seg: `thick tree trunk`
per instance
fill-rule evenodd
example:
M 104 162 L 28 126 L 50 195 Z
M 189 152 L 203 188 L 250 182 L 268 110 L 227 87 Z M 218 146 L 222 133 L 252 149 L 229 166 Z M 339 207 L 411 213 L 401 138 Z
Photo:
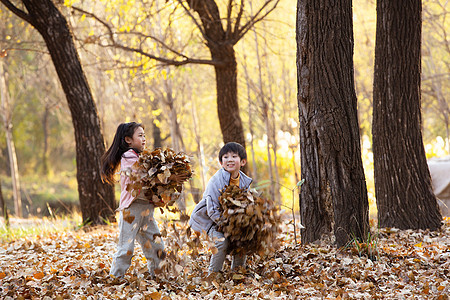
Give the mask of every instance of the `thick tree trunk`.
M 357 104 L 354 86 L 352 56 L 353 52 L 352 1 L 348 0 L 335 1 L 335 6 L 324 0 L 299 0 L 297 9 L 297 43 L 298 99 L 300 126 L 301 164 L 301 174 L 305 181 L 301 189 L 300 197 L 301 221 L 306 228 L 302 230 L 302 243 L 314 242 L 333 227 L 337 246 L 343 246 L 353 238 L 366 239 L 369 228 L 367 191 L 361 157 L 359 130 L 356 110 Z
M 217 98 L 217 106 L 219 121 L 224 143 L 231 142 L 235 142 L 239 143 L 245 147 L 245 140 L 243 127 L 239 107 L 237 93 L 237 66 L 234 48 L 232 45 L 224 45 L 221 47 L 210 47 L 210 49 L 213 60 L 223 61 L 226 62 L 225 66 L 215 66 Z
M 395 1 L 377 0 L 377 22 L 375 58 L 373 125 L 373 143 L 375 187 L 378 211 L 378 220 L 381 227 L 396 227 L 402 229 L 439 229 L 442 219 L 435 196 L 432 190 L 431 179 L 426 160 L 421 131 L 420 91 L 421 55 L 421 0 L 416 0 L 403 2 Z
M 50 0 L 38 0 L 34 1 L 24 0 L 25 7 L 28 11 L 28 20 L 41 34 L 47 46 L 68 102 L 74 127 L 76 146 L 77 175 L 79 198 L 83 221 L 98 224 L 102 223 L 114 213 L 115 205 L 113 187 L 102 182 L 100 174 L 100 159 L 105 150 L 98 114 L 88 83 L 79 60 L 72 36 L 65 18 Z

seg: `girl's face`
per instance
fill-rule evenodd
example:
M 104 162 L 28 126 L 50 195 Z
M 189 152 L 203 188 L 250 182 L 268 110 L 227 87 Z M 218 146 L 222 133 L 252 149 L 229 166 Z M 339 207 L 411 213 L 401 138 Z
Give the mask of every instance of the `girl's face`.
M 133 138 L 127 137 L 125 137 L 125 141 L 126 141 L 130 148 L 134 148 L 140 150 L 138 151 L 143 151 L 145 147 L 146 143 L 145 133 L 143 128 L 142 127 L 138 127 L 135 131 L 132 137 Z
M 237 153 L 229 152 L 222 156 L 222 159 L 221 166 L 227 171 L 231 174 L 232 178 L 236 178 L 238 176 L 240 168 L 246 164 L 246 160 L 245 159 L 241 159 Z

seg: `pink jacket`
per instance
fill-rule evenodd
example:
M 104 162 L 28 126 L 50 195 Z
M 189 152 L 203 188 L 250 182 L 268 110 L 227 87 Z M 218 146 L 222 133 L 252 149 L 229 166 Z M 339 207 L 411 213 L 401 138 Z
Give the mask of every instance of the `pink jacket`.
M 127 186 L 130 182 L 129 178 L 124 171 L 129 170 L 134 163 L 138 160 L 139 156 L 134 150 L 130 149 L 122 155 L 121 161 L 120 178 L 121 191 L 119 207 L 118 210 L 122 210 L 129 207 L 134 200 L 136 198 L 132 196 L 131 191 L 126 190 Z

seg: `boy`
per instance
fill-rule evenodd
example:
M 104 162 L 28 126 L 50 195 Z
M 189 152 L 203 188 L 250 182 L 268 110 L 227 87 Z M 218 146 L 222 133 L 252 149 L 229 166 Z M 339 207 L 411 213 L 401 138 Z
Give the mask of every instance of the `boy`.
M 224 238 L 224 233 L 217 231 L 217 222 L 219 222 L 221 214 L 220 208 L 219 197 L 225 186 L 232 185 L 236 185 L 243 189 L 248 188 L 252 181 L 252 179 L 246 175 L 240 170 L 246 163 L 247 155 L 244 147 L 237 143 L 231 142 L 224 145 L 219 152 L 219 161 L 222 168 L 217 171 L 209 181 L 206 188 L 202 199 L 195 207 L 190 218 L 189 224 L 193 230 L 200 232 L 205 231 L 214 242 L 218 252 L 212 255 L 208 271 L 208 275 L 212 273 L 221 271 L 229 246 L 229 240 Z M 240 266 L 244 266 L 246 255 L 234 255 L 231 268 L 233 270 Z

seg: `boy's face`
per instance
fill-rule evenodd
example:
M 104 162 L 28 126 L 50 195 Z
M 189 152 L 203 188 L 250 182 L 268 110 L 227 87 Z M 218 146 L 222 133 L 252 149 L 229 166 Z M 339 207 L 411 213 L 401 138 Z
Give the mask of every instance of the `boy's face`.
M 241 159 L 237 153 L 229 152 L 222 156 L 221 166 L 227 171 L 232 174 L 237 175 L 241 167 L 245 165 L 246 164 L 246 160 L 245 159 Z

